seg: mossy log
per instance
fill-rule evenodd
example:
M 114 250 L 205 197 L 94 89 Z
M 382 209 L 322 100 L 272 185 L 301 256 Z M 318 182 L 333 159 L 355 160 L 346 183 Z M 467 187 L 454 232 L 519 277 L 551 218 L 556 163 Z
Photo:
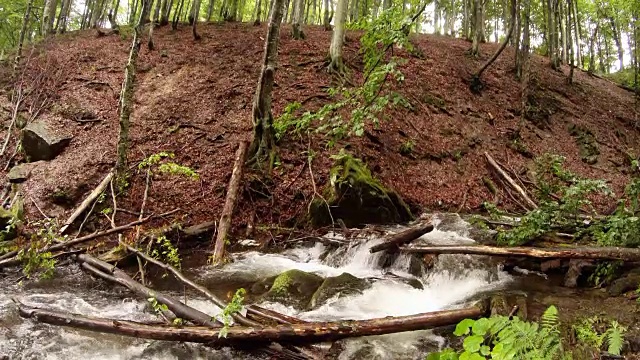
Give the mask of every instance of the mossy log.
M 543 259 L 559 258 L 580 259 L 609 260 L 636 261 L 640 261 L 640 249 L 634 248 L 606 247 L 553 248 L 513 247 L 501 247 L 477 245 L 465 246 L 451 245 L 453 246 L 410 246 L 402 247 L 401 251 L 412 253 L 439 254 L 463 254 L 516 257 L 527 257 Z
M 226 336 L 220 336 L 221 328 L 191 327 L 151 325 L 135 322 L 86 316 L 53 310 L 38 309 L 19 305 L 20 316 L 49 324 L 77 328 L 91 331 L 116 334 L 131 337 L 169 341 L 181 341 L 219 345 L 248 345 L 255 346 L 273 341 L 293 343 L 310 343 L 339 340 L 344 338 L 377 335 L 420 330 L 455 324 L 464 319 L 482 317 L 486 312 L 486 306 L 475 306 L 462 309 L 441 311 L 404 316 L 379 318 L 367 320 L 352 320 L 257 327 L 230 327 Z

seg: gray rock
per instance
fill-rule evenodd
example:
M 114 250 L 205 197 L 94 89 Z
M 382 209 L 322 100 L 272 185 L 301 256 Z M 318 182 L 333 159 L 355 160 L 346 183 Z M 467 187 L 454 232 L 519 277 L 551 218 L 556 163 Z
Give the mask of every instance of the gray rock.
M 61 153 L 71 140 L 71 136 L 64 136 L 56 133 L 48 127 L 46 123 L 42 121 L 36 121 L 26 126 L 22 131 L 22 147 L 28 161 L 51 160 Z
M 315 274 L 309 273 L 297 269 L 293 269 L 282 273 L 275 278 L 270 289 L 263 297 L 264 300 L 278 302 L 291 306 L 299 310 L 307 309 L 309 302 L 311 298 L 323 281 L 323 278 Z
M 362 293 L 363 290 L 368 288 L 371 286 L 367 280 L 358 278 L 348 273 L 342 273 L 341 275 L 334 277 L 330 277 L 326 278 L 314 293 L 309 304 L 311 308 L 317 308 L 329 299 L 336 296 L 340 297 L 350 295 Z
M 640 284 L 640 275 L 636 273 L 630 273 L 612 282 L 608 289 L 609 296 L 619 296 L 629 291 L 636 290 Z
M 31 174 L 32 171 L 38 163 L 23 163 L 12 167 L 7 175 L 7 177 L 10 183 L 21 183 L 27 180 Z

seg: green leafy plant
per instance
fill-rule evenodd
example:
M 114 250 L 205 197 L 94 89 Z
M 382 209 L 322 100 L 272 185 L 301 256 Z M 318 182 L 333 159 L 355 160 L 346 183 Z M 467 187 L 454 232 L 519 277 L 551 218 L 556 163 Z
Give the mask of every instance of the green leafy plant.
M 604 345 L 607 347 L 607 352 L 614 355 L 620 355 L 624 342 L 624 335 L 627 329 L 614 320 L 607 321 L 597 316 L 584 319 L 573 326 L 577 340 L 585 347 L 597 358 Z
M 561 343 L 557 309 L 552 305 L 543 314 L 540 323 L 523 321 L 517 317 L 511 318 L 504 316 L 499 316 L 488 318 L 481 318 L 477 320 L 467 319 L 460 322 L 456 327 L 454 335 L 465 337 L 463 341 L 463 350 L 458 353 L 450 349 L 437 353 L 428 355 L 427 360 L 476 360 L 493 359 L 497 360 L 518 359 L 542 360 L 547 359 L 551 360 L 566 358 Z
M 408 140 L 400 145 L 400 153 L 404 155 L 408 155 L 412 153 L 415 146 L 415 142 L 412 140 Z
M 150 255 L 155 258 L 159 260 L 163 261 L 172 266 L 180 270 L 181 264 L 181 260 L 180 255 L 178 250 L 171 242 L 166 236 L 162 235 L 156 239 L 156 243 L 158 247 L 152 250 Z
M 616 273 L 621 267 L 624 263 L 621 261 L 607 261 L 599 263 L 594 271 L 589 277 L 588 281 L 596 287 L 600 287 L 604 285 L 608 284 L 613 280 Z
M 52 277 L 54 273 L 56 261 L 51 253 L 41 251 L 53 243 L 57 243 L 64 242 L 68 236 L 58 236 L 58 225 L 56 219 L 47 219 L 31 223 L 37 227 L 36 233 L 32 236 L 29 247 L 20 250 L 17 255 L 17 259 L 23 263 L 23 274 L 30 279 L 35 275 L 40 278 L 47 279 Z
M 342 87 L 329 89 L 328 94 L 337 100 L 313 112 L 307 111 L 297 118 L 293 114 L 301 109 L 301 103 L 292 103 L 287 106 L 283 114 L 274 121 L 277 137 L 282 138 L 287 131 L 298 134 L 314 131 L 325 134 L 329 139 L 330 147 L 338 140 L 351 136 L 362 136 L 367 122 L 379 127 L 381 114 L 389 107 L 401 106 L 410 107 L 409 103 L 399 94 L 389 89 L 389 78 L 399 83 L 404 82 L 404 74 L 397 68 L 406 61 L 394 55 L 394 48 L 412 49 L 406 29 L 414 20 L 405 16 L 400 9 L 393 8 L 383 12 L 378 18 L 363 21 L 359 24 L 365 32 L 360 41 L 364 65 L 364 79 L 362 85 L 352 88 Z M 346 121 L 341 114 L 350 108 L 350 116 Z
M 151 306 L 155 313 L 160 314 L 169 310 L 167 306 L 167 305 L 159 303 L 155 297 L 149 297 L 147 300 Z
M 184 176 L 193 180 L 198 180 L 199 176 L 193 169 L 170 161 L 165 161 L 168 159 L 172 159 L 176 156 L 172 153 L 162 152 L 151 155 L 141 161 L 138 166 L 138 170 L 148 169 L 150 170 L 155 167 L 159 173 L 174 175 Z
M 223 326 L 219 333 L 219 337 L 226 337 L 230 326 L 232 321 L 232 315 L 241 312 L 243 308 L 243 304 L 246 294 L 246 290 L 243 288 L 239 288 L 235 293 L 232 299 L 223 310 L 221 315 L 223 324 Z

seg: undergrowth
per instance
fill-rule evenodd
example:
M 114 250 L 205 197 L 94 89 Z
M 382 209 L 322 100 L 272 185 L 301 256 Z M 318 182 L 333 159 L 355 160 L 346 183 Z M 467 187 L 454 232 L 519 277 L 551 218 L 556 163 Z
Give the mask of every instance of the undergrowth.
M 231 325 L 232 321 L 232 315 L 241 312 L 244 308 L 243 304 L 246 294 L 246 290 L 243 288 L 239 288 L 235 293 L 232 299 L 223 310 L 221 315 L 223 326 L 220 330 L 219 337 L 227 337 L 228 331 Z
M 563 167 L 564 157 L 547 154 L 535 159 L 535 178 L 539 207 L 522 216 L 515 226 L 509 229 L 500 229 L 497 239 L 499 244 L 514 246 L 520 245 L 533 241 L 551 232 L 574 232 L 576 240 L 588 236 L 601 246 L 617 246 L 636 247 L 640 245 L 640 225 L 638 196 L 640 196 L 640 178 L 634 178 L 627 186 L 623 197 L 618 200 L 618 207 L 612 215 L 599 217 L 591 201 L 592 196 L 616 197 L 605 181 L 581 178 Z M 501 214 L 497 208 L 489 203 L 486 207 L 493 215 Z
M 363 72 L 364 80 L 360 86 L 350 87 L 343 86 L 329 89 L 328 93 L 335 101 L 327 104 L 315 111 L 306 111 L 299 115 L 302 110 L 302 104 L 295 102 L 287 105 L 283 114 L 273 122 L 277 140 L 289 133 L 300 135 L 313 131 L 327 135 L 331 147 L 336 141 L 352 136 L 362 136 L 368 123 L 379 126 L 381 114 L 388 108 L 400 105 L 410 107 L 409 103 L 399 94 L 389 89 L 389 78 L 399 83 L 404 81 L 404 74 L 397 68 L 407 61 L 394 55 L 394 48 L 413 49 L 405 29 L 414 21 L 395 8 L 384 12 L 377 18 L 359 22 L 358 28 L 366 31 L 360 40 L 364 66 Z M 343 110 L 351 110 L 348 119 L 342 117 Z
M 498 316 L 476 320 L 466 319 L 456 325 L 454 336 L 464 337 L 462 345 L 463 349 L 459 351 L 449 348 L 439 352 L 428 355 L 426 360 L 483 360 L 487 359 L 502 360 L 545 360 L 574 359 L 573 351 L 567 350 L 563 344 L 558 316 L 558 309 L 554 306 L 550 306 L 543 314 L 539 322 L 528 322 L 516 317 Z M 578 347 L 581 351 L 585 350 L 593 354 L 599 354 L 605 344 L 609 353 L 613 355 L 620 355 L 626 329 L 615 321 L 610 321 L 605 328 L 599 328 L 593 325 L 602 320 L 594 316 L 584 320 L 573 326 L 578 342 Z

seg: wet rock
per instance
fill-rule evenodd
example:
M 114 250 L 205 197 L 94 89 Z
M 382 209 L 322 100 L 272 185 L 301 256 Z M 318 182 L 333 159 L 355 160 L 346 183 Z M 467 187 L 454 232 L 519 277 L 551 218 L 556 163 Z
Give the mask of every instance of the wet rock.
M 408 206 L 396 192 L 384 186 L 378 179 L 374 178 L 371 172 L 363 161 L 341 150 L 339 155 L 334 156 L 335 162 L 330 172 L 330 182 L 324 192 L 324 199 L 317 199 L 312 202 L 310 210 L 310 220 L 314 226 L 323 226 L 331 224 L 332 220 L 342 219 L 347 227 L 353 227 L 364 224 L 383 224 L 408 222 L 414 218 Z
M 628 291 L 637 290 L 640 284 L 640 274 L 636 272 L 632 272 L 618 279 L 614 280 L 608 289 L 609 296 L 619 296 L 623 294 Z
M 51 160 L 61 153 L 64 149 L 71 141 L 71 137 L 58 134 L 49 128 L 45 122 L 41 121 L 36 121 L 26 126 L 22 131 L 22 147 L 28 161 Z
M 305 272 L 297 269 L 293 269 L 280 274 L 275 279 L 269 291 L 263 296 L 264 300 L 278 302 L 288 305 L 300 310 L 306 309 L 312 297 L 323 281 L 322 277 L 315 274 Z
M 411 278 L 406 280 L 406 283 L 416 289 L 420 290 L 424 290 L 424 286 L 421 281 L 416 278 Z
M 309 304 L 310 308 L 316 308 L 321 305 L 329 299 L 336 296 L 339 297 L 363 293 L 361 292 L 371 286 L 367 280 L 358 278 L 348 273 L 342 273 L 341 275 L 334 277 L 330 277 L 326 278 L 314 293 Z
M 39 162 L 34 163 L 25 163 L 17 165 L 10 169 L 9 174 L 8 172 L 7 177 L 10 183 L 21 183 L 27 180 L 31 174 L 34 168 Z
M 250 288 L 250 292 L 255 295 L 262 295 L 269 291 L 271 288 L 275 280 L 278 276 L 276 275 L 277 276 L 272 276 L 265 279 L 260 280 L 254 283 Z

